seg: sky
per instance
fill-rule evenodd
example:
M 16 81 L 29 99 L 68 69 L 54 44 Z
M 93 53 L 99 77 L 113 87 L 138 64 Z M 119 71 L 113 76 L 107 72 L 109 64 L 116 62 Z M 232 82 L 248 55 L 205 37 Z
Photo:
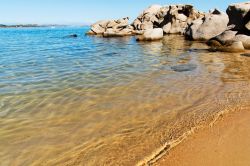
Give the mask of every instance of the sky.
M 39 24 L 73 24 L 77 25 L 93 23 L 96 21 L 104 19 L 116 19 L 125 17 L 129 16 L 131 21 L 138 16 L 144 9 L 153 4 L 167 5 L 174 4 L 190 4 L 194 5 L 196 9 L 203 11 L 207 11 L 210 9 L 217 8 L 225 11 L 229 4 L 239 2 L 243 2 L 238 0 L 0 0 L 0 24 L 26 24 L 30 23 Z

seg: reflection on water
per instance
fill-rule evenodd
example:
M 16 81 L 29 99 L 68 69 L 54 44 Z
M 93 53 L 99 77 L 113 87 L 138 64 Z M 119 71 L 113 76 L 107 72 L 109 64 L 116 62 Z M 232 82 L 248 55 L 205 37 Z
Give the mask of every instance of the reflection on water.
M 250 58 L 239 54 L 219 53 L 211 53 L 206 51 L 206 46 L 202 43 L 186 41 L 180 36 L 166 36 L 162 41 L 136 43 L 134 37 L 105 39 L 97 37 L 89 37 L 83 35 L 76 39 L 62 37 L 73 33 L 84 34 L 85 28 L 70 28 L 50 29 L 43 28 L 39 29 L 8 29 L 0 30 L 0 119 L 0 157 L 1 165 L 134 165 L 139 162 L 154 156 L 168 142 L 176 139 L 193 127 L 205 124 L 213 119 L 214 115 L 221 111 L 247 105 L 249 100 Z

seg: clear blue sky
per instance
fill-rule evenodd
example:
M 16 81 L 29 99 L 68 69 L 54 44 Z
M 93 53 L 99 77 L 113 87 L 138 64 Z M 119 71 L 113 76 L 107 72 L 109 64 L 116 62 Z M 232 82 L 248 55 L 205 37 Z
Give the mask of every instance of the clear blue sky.
M 218 8 L 222 10 L 225 10 L 229 4 L 242 1 L 236 0 L 0 0 L 0 24 L 28 23 L 49 24 L 57 23 L 58 24 L 76 24 L 89 23 L 94 22 L 101 19 L 107 19 L 124 17 L 129 16 L 132 20 L 145 8 L 152 4 L 161 4 L 161 5 L 185 3 L 186 4 L 192 4 L 198 9 L 203 11 L 207 11 L 212 8 Z

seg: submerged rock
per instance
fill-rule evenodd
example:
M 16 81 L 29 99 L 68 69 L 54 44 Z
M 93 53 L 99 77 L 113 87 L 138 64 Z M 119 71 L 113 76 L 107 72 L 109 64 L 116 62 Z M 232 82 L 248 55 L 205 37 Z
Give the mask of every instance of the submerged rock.
M 143 35 L 137 37 L 137 41 L 150 41 L 159 40 L 163 38 L 163 29 L 159 28 L 154 28 L 156 29 L 149 29 L 144 32 Z
M 196 20 L 192 22 L 186 30 L 185 34 L 187 38 L 195 40 L 208 40 L 212 38 L 217 36 L 227 30 L 227 26 L 229 21 L 227 14 L 216 9 L 212 12 L 207 14 L 202 18 Z
M 243 53 L 245 54 L 241 54 L 241 56 L 250 57 L 250 53 Z
M 184 64 L 182 65 L 172 66 L 171 69 L 176 72 L 183 72 L 192 71 L 196 69 L 197 67 L 197 65 L 193 64 Z

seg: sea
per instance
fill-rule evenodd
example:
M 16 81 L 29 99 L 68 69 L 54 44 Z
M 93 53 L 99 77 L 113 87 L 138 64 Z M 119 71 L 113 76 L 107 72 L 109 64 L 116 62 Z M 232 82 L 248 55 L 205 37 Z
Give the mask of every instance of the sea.
M 36 166 L 75 165 L 98 166 L 104 165 L 113 166 L 127 166 L 148 164 L 152 165 L 162 156 L 167 153 L 171 153 L 171 148 L 176 146 L 198 128 L 213 124 L 220 116 L 229 111 L 235 111 L 250 106 L 250 54 L 234 53 L 210 52 L 204 42 L 187 41 L 182 35 L 166 35 L 163 40 L 151 42 L 137 42 L 135 37 L 104 38 L 99 36 L 85 36 L 90 27 L 43 27 L 41 28 L 0 28 L 0 166 Z M 77 34 L 77 37 L 69 37 L 73 34 Z

